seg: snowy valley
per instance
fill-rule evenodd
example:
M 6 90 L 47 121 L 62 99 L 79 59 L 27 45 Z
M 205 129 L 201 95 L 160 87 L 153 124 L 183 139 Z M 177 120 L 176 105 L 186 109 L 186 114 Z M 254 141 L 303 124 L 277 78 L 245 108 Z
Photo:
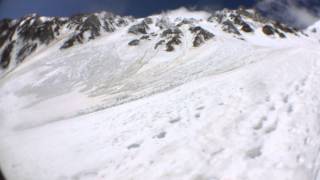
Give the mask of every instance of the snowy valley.
M 262 17 L 252 9 L 223 10 L 212 13 L 181 8 L 145 18 L 121 17 L 107 12 L 79 15 L 68 18 L 54 18 L 31 15 L 18 20 L 0 20 L 0 167 L 7 180 L 181 180 L 320 180 L 320 22 L 302 31 Z

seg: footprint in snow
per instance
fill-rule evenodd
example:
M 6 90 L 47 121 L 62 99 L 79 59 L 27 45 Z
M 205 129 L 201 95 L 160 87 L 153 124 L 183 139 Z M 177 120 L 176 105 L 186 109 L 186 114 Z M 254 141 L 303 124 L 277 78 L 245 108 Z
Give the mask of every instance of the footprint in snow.
M 195 116 L 195 118 L 200 118 L 201 116 L 201 114 L 200 113 L 196 113 Z
M 201 107 L 196 108 L 196 110 L 200 111 L 206 108 L 203 106 L 199 106 Z
M 293 110 L 293 106 L 294 105 L 290 104 L 287 109 L 287 113 L 290 114 L 292 113 L 294 109 Z
M 140 144 L 135 143 L 130 145 L 126 148 L 130 150 L 131 149 L 139 148 L 140 146 Z
M 161 139 L 165 138 L 167 133 L 166 132 L 162 132 L 157 135 L 153 137 L 155 138 Z
M 289 101 L 289 95 L 285 95 L 282 99 L 283 103 L 287 104 Z
M 259 147 L 254 148 L 247 151 L 246 153 L 246 157 L 252 159 L 254 159 L 262 155 L 261 149 L 260 145 Z
M 181 117 L 178 117 L 174 119 L 169 121 L 171 124 L 174 124 L 180 121 L 181 121 Z
M 276 130 L 278 125 L 278 121 L 274 122 L 273 124 L 266 128 L 264 132 L 266 133 L 264 134 L 269 134 Z

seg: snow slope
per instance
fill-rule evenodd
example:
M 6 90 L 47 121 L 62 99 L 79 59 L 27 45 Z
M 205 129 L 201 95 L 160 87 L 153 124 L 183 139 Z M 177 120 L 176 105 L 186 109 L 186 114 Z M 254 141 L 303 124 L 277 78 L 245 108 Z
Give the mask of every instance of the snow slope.
M 105 34 L 93 41 L 65 50 L 59 50 L 63 41 L 56 42 L 45 50 L 34 54 L 11 72 L 0 79 L 0 166 L 8 180 L 129 180 L 151 179 L 156 180 L 175 180 L 179 179 L 196 180 L 320 180 L 320 96 L 320 46 L 314 36 L 297 36 L 288 34 L 286 39 L 263 35 L 259 23 L 251 22 L 257 31 L 253 33 L 245 33 L 240 37 L 221 31 L 219 23 L 204 21 L 211 15 L 203 12 L 191 12 L 182 9 L 165 14 L 171 23 L 180 17 L 192 17 L 196 19 L 196 24 L 216 35 L 198 48 L 192 47 L 193 36 L 187 26 L 182 26 L 181 44 L 172 53 L 153 46 L 162 38 L 156 37 L 137 46 L 128 46 L 128 42 L 136 37 L 127 33 L 129 26 L 110 34 Z M 164 15 L 153 15 L 153 20 Z M 150 31 L 157 31 L 156 27 L 151 26 Z

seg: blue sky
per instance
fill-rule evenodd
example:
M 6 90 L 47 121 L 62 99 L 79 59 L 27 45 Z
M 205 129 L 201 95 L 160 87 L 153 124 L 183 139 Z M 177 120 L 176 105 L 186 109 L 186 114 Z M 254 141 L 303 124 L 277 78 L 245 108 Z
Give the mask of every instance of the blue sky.
M 263 12 L 268 16 L 275 19 L 297 27 L 304 27 L 311 24 L 320 18 L 320 0 L 0 0 L 0 19 L 7 17 L 10 18 L 18 18 L 31 13 L 36 13 L 45 16 L 69 16 L 77 13 L 94 12 L 104 10 L 113 12 L 122 15 L 130 15 L 138 17 L 141 17 L 157 13 L 166 10 L 175 9 L 179 7 L 196 7 L 200 9 L 210 8 L 211 9 L 221 9 L 225 7 L 230 8 L 236 8 L 241 5 L 248 7 L 255 7 Z
M 196 6 L 201 8 L 202 7 L 220 8 L 223 7 L 235 8 L 240 5 L 251 6 L 256 2 L 253 0 L 187 0 L 0 0 L 0 18 L 8 17 L 15 18 L 23 16 L 34 12 L 42 15 L 51 16 L 68 16 L 76 13 L 83 12 L 92 12 L 102 10 L 112 11 L 112 12 L 123 15 L 144 16 L 159 12 L 163 11 L 161 10 L 174 9 L 182 6 L 191 7 Z

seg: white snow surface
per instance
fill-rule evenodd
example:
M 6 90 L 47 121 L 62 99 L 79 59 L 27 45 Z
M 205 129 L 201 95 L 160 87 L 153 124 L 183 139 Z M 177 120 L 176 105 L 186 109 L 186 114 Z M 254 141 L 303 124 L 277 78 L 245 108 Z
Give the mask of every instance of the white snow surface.
M 198 48 L 192 48 L 190 32 L 185 28 L 181 46 L 173 52 L 167 52 L 162 49 L 154 49 L 153 45 L 157 40 L 145 41 L 139 46 L 131 47 L 126 44 L 135 37 L 127 34 L 126 28 L 102 36 L 94 41 L 65 50 L 59 50 L 61 43 L 57 42 L 49 48 L 35 54 L 14 70 L 0 79 L 0 166 L 8 180 L 198 180 L 320 180 L 320 44 L 310 37 L 291 37 L 284 39 L 277 39 L 257 33 L 244 35 L 244 41 L 227 34 L 205 21 L 199 21 L 202 27 L 215 34 L 215 37 Z M 196 19 L 206 18 L 207 14 L 202 12 L 193 14 Z M 184 14 L 181 9 L 171 15 Z

